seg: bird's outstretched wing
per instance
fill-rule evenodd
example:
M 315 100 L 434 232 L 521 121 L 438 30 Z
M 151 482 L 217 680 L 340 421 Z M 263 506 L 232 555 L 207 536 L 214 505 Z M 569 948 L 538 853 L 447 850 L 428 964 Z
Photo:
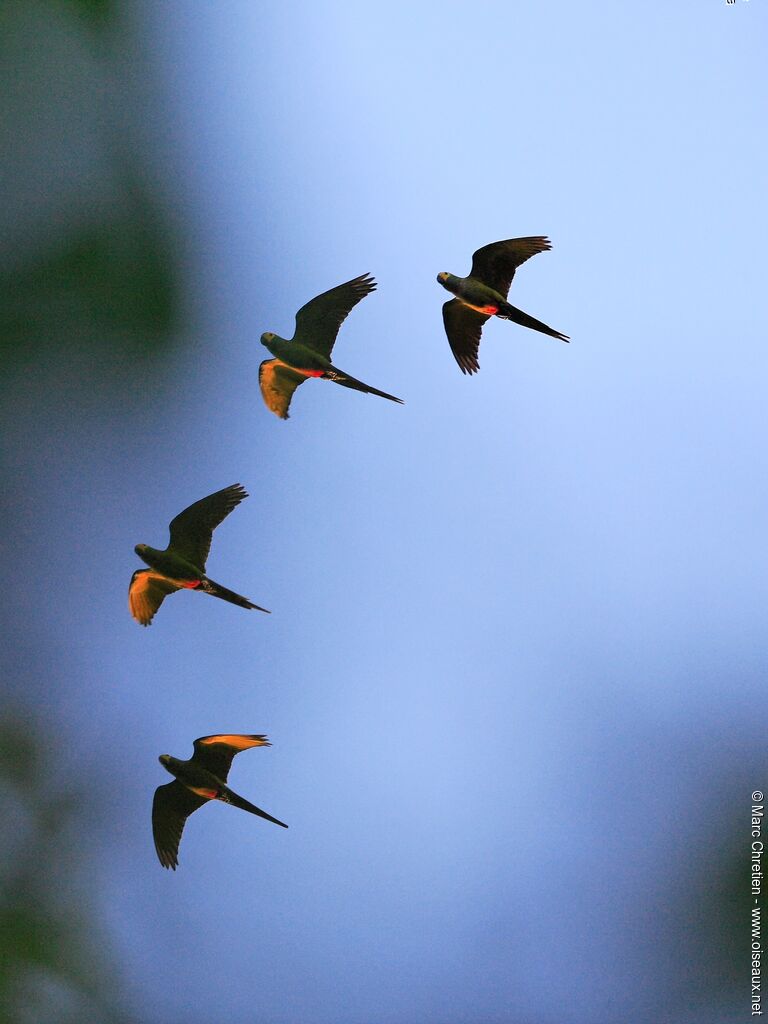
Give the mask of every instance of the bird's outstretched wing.
M 276 359 L 271 359 L 261 363 L 259 370 L 259 382 L 265 403 L 270 410 L 281 418 L 286 419 L 290 417 L 288 411 L 293 394 L 300 384 L 307 379 L 305 375 Z
M 305 304 L 296 314 L 296 326 L 293 341 L 302 344 L 329 359 L 340 327 L 353 307 L 376 288 L 376 282 L 369 274 L 365 274 L 322 293 Z
M 479 370 L 478 353 L 482 329 L 489 316 L 478 312 L 465 305 L 456 298 L 443 304 L 443 316 L 446 333 L 454 356 L 463 373 L 473 374 Z
M 240 484 L 235 484 L 207 496 L 194 503 L 177 515 L 170 523 L 170 548 L 202 571 L 204 571 L 211 544 L 212 532 L 223 520 L 248 494 Z
M 473 261 L 470 276 L 480 280 L 501 294 L 506 298 L 517 267 L 536 254 L 551 249 L 551 242 L 544 236 L 531 236 L 500 241 L 489 244 L 477 250 L 473 255 Z
M 216 734 L 199 738 L 194 741 L 194 752 L 192 761 L 206 769 L 223 782 L 226 782 L 233 758 L 240 751 L 254 747 L 271 745 L 265 735 Z
M 181 837 L 187 817 L 207 802 L 206 798 L 198 796 L 176 780 L 159 787 L 155 791 L 152 810 L 152 823 L 154 843 L 161 866 L 175 870 L 178 864 L 178 850 Z
M 142 626 L 148 626 L 166 596 L 181 588 L 151 569 L 144 569 L 134 571 L 129 586 L 129 607 L 132 615 Z

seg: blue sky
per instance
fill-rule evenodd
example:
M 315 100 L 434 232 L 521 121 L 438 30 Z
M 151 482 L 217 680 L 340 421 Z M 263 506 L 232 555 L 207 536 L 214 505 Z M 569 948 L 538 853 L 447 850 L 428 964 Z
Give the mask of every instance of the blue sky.
M 157 151 L 156 180 L 185 235 L 186 345 L 168 379 L 143 379 L 83 448 L 64 402 L 40 424 L 16 424 L 48 447 L 32 460 L 39 494 L 54 484 L 62 510 L 47 588 L 71 576 L 73 550 L 81 567 L 67 602 L 49 601 L 49 625 L 78 673 L 51 696 L 74 738 L 101 747 L 92 767 L 115 781 L 101 815 L 94 877 L 131 1001 L 153 1007 L 157 1019 L 343 1022 L 701 1021 L 711 967 L 705 915 L 692 942 L 684 927 L 708 892 L 690 881 L 719 859 L 752 789 L 764 782 L 766 549 L 765 399 L 764 208 L 764 5 L 753 2 L 608 5 L 590 2 L 350 5 L 169 3 L 138 5 L 133 23 L 143 40 L 132 74 L 153 96 L 136 130 Z M 209 573 L 274 612 L 269 618 L 184 593 L 166 602 L 150 630 L 139 630 L 124 606 L 137 541 L 162 546 L 168 521 L 189 502 L 238 480 L 252 495 L 216 532 Z M 261 331 L 291 336 L 295 310 L 315 294 L 368 270 L 380 285 L 345 322 L 334 355 L 342 369 L 407 401 L 404 407 L 313 381 L 297 392 L 287 424 L 267 413 L 257 387 Z M 148 820 L 153 789 L 166 780 L 156 755 L 189 756 L 194 737 L 217 731 L 268 732 L 275 746 L 242 754 L 232 768 L 232 787 L 292 826 L 287 832 L 215 804 L 189 821 L 175 875 L 155 862 Z M 485 327 L 477 377 L 460 374 L 443 333 L 438 270 L 467 274 L 474 249 L 499 238 L 546 233 L 554 244 L 516 274 L 511 301 L 573 338 L 570 347 L 500 320 Z M 727 989 L 707 1020 L 737 1020 Z M 152 393 L 152 415 L 142 414 L 141 394 Z

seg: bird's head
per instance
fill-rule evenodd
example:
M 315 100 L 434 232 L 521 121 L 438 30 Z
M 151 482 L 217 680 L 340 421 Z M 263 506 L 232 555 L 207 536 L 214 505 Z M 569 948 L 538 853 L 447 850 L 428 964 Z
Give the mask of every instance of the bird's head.
M 261 343 L 267 347 L 275 340 L 276 336 L 273 332 L 266 332 L 261 335 Z
M 137 544 L 134 549 L 135 552 L 138 556 L 143 558 L 144 554 L 147 550 L 148 546 L 144 544 Z
M 171 756 L 172 755 L 164 754 L 159 756 L 158 760 L 163 766 L 167 768 L 170 764 L 173 759 Z
M 440 272 L 437 276 L 437 280 L 441 285 L 446 286 L 449 279 L 452 275 L 447 272 Z

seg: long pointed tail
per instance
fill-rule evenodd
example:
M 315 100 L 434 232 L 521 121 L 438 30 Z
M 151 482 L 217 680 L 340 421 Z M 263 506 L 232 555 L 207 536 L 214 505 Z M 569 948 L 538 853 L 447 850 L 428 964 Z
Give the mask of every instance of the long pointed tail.
M 220 798 L 225 802 L 263 818 L 275 824 L 285 828 L 289 827 L 286 823 L 282 822 L 238 795 L 231 790 L 227 788 Z
M 206 593 L 220 598 L 243 608 L 259 610 L 263 612 L 270 613 L 268 610 L 253 603 L 246 598 L 238 594 L 207 578 L 202 581 L 200 589 Z
M 324 374 L 325 378 L 333 381 L 341 385 L 361 392 L 375 395 L 390 400 L 399 404 L 404 404 L 403 400 L 372 387 L 335 368 Z
M 545 334 L 549 336 L 565 342 L 569 342 L 569 337 L 551 328 L 529 315 L 506 302 L 496 314 L 499 318 L 513 321 L 518 324 Z

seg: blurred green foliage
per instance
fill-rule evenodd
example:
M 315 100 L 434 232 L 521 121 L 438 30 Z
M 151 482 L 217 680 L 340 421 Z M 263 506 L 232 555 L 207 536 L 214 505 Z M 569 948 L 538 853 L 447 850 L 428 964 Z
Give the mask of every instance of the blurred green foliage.
M 168 352 L 179 317 L 179 292 L 173 254 L 177 243 L 151 187 L 147 159 L 129 126 L 141 120 L 131 82 L 122 80 L 137 64 L 125 23 L 114 0 L 30 0 L 23 5 L 0 2 L 0 114 L 8 142 L 3 155 L 4 196 L 0 216 L 0 366 L 10 373 L 54 352 L 66 361 L 68 352 L 85 355 L 84 366 L 97 350 L 99 367 L 128 366 L 132 360 Z
M 126 203 L 109 221 L 75 227 L 53 250 L 41 252 L 30 264 L 4 271 L 0 267 L 0 292 L 5 297 L 0 309 L 0 345 L 4 367 L 32 362 L 46 345 L 84 346 L 96 344 L 130 349 L 135 355 L 146 355 L 167 344 L 176 320 L 177 295 L 173 271 L 163 239 L 161 219 L 148 194 L 138 182 L 125 186 Z
M 103 413 L 137 360 L 162 356 L 171 350 L 180 314 L 175 255 L 176 244 L 149 181 L 148 158 L 124 126 L 141 119 L 131 108 L 132 92 L 122 79 L 134 56 L 119 0 L 0 0 L 0 117 L 7 141 L 2 156 L 3 202 L 0 206 L 0 382 L 8 422 L 25 422 L 37 413 L 35 390 L 20 385 L 27 378 L 34 381 L 44 366 L 54 380 L 74 362 L 81 393 Z M 83 861 L 94 837 L 93 782 L 63 774 L 56 740 L 64 734 L 54 718 L 44 726 L 35 692 L 20 687 L 11 712 L 0 718 L 0 782 L 5 798 L 4 827 L 0 832 L 0 1024 L 109 1024 L 128 1020 L 119 1007 L 117 972 L 99 921 L 97 897 Z M 16 547 L 25 544 L 24 504 L 18 496 L 30 483 L 34 460 L 22 433 L 4 439 L 1 481 L 7 539 Z M 49 628 L 44 618 L 33 629 L 22 615 L 16 629 L 9 630 L 4 687 L 14 680 L 12 651 L 31 643 L 45 665 Z M 72 416 L 72 434 L 93 429 Z M 65 679 L 72 668 L 57 662 L 58 675 Z
M 102 28 L 108 24 L 114 16 L 115 10 L 115 5 L 113 0 L 67 0 L 65 1 L 78 11 L 86 20 L 98 28 Z
M 73 856 L 71 836 L 79 830 L 74 794 L 60 789 L 49 770 L 52 740 L 34 727 L 34 719 L 25 711 L 0 719 L 0 784 L 9 806 L 19 813 L 14 829 L 4 828 L 0 842 L 3 869 L 0 875 L 0 1020 L 7 1022 L 32 1022 L 36 1024 L 92 1021 L 115 1022 L 125 1020 L 114 1007 L 116 1001 L 113 984 L 85 893 L 79 886 L 77 859 Z

